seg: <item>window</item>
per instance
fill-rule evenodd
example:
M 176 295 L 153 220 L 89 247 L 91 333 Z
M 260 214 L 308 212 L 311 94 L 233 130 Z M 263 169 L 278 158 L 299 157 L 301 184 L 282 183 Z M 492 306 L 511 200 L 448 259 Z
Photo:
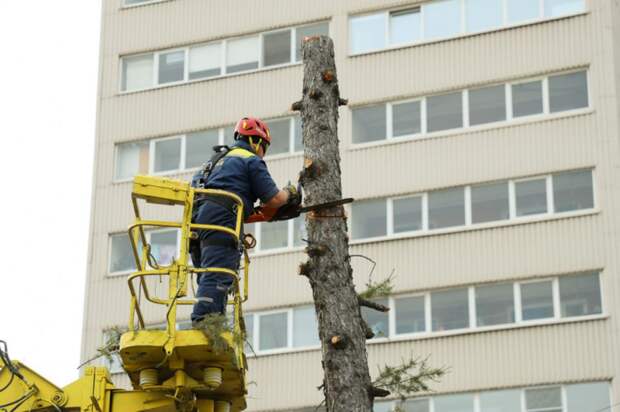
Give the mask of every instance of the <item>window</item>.
M 173 82 L 184 81 L 185 65 L 185 50 L 180 50 L 178 51 L 168 52 L 159 54 L 159 66 L 158 64 L 159 71 L 158 80 L 159 84 L 164 84 Z
M 432 132 L 457 128 L 461 128 L 463 125 L 462 92 L 456 93 L 427 97 L 427 124 L 428 132 Z
M 562 412 L 562 404 L 561 387 L 552 387 L 554 388 L 526 389 L 525 391 L 526 407 L 527 412 Z
M 288 335 L 288 315 L 287 311 L 282 313 L 278 313 L 261 315 L 258 316 L 259 322 L 259 350 L 263 351 L 287 347 Z
M 480 412 L 521 412 L 521 390 L 503 390 L 501 391 L 496 391 L 482 392 L 480 395 Z
M 178 230 L 159 230 L 157 231 L 152 231 L 147 233 L 148 239 L 151 245 L 151 253 L 158 265 L 170 265 L 177 256 L 178 244 Z
M 542 79 L 501 84 L 449 93 L 416 98 L 416 100 L 405 100 L 365 106 L 352 109 L 352 143 L 359 144 L 405 137 L 414 138 L 426 137 L 431 133 L 473 127 L 495 123 L 505 123 L 514 119 L 522 119 L 528 116 L 544 115 L 549 117 L 562 112 L 588 107 L 588 94 L 587 71 L 557 75 Z M 465 95 L 467 98 L 465 111 L 463 99 Z M 463 117 L 467 113 L 467 122 Z M 426 119 L 422 120 L 423 114 Z
M 301 347 L 316 346 L 320 344 L 318 333 L 318 327 L 315 309 L 313 306 L 305 306 L 293 309 L 293 347 Z
M 514 289 L 512 283 L 506 284 L 479 286 L 475 288 L 477 326 L 487 326 L 511 323 L 515 322 L 514 303 Z
M 434 400 L 434 412 L 474 412 L 474 400 L 473 395 L 469 394 L 463 394 L 461 395 L 457 395 L 437 396 Z
M 174 171 L 181 169 L 181 138 L 166 138 L 166 139 L 155 141 L 154 148 L 154 160 L 153 171 L 156 173 Z
M 135 261 L 130 243 L 128 234 L 125 233 L 121 234 L 110 235 L 110 249 L 109 272 L 111 273 L 126 272 L 136 270 Z
M 260 234 L 261 242 L 260 249 L 263 250 L 282 248 L 288 247 L 288 221 L 278 221 L 260 224 L 261 236 Z
M 403 10 L 392 12 L 390 14 L 389 40 L 391 45 L 399 44 L 412 43 L 421 39 L 421 23 L 420 8 L 416 8 L 414 9 Z
M 350 18 L 350 49 L 352 54 L 379 49 L 386 47 L 385 35 L 386 27 L 386 17 L 384 13 L 369 15 Z
M 576 171 L 557 174 L 553 175 L 553 180 L 554 206 L 555 212 L 561 212 L 570 211 L 593 208 L 594 204 L 593 191 L 592 173 L 589 169 L 585 171 Z
M 578 275 L 561 277 L 559 283 L 561 307 L 561 317 L 584 316 L 602 313 L 601 294 L 598 273 L 589 273 Z
M 505 85 L 499 85 L 469 91 L 469 105 L 470 125 L 472 126 L 506 120 L 506 106 Z
M 423 228 L 422 213 L 422 196 L 412 197 L 393 199 L 394 230 L 393 228 L 394 233 L 398 233 L 421 230 Z
M 513 115 L 514 118 L 539 114 L 543 113 L 543 104 L 542 81 L 533 81 L 531 82 L 521 83 L 512 85 L 512 93 Z
M 503 22 L 503 0 L 467 0 L 465 4 L 466 8 L 466 27 L 468 32 L 474 32 L 487 30 L 495 28 L 501 27 Z
M 524 320 L 528 320 L 550 318 L 554 316 L 552 285 L 552 281 L 541 281 L 539 282 L 525 283 L 520 285 L 521 296 L 522 318 Z
M 516 201 L 516 212 L 517 216 L 525 216 L 537 214 L 546 213 L 547 209 L 546 179 L 537 179 L 517 182 L 515 183 Z
M 578 170 L 520 180 L 512 180 L 494 183 L 486 183 L 432 191 L 408 196 L 356 201 L 351 207 L 351 231 L 353 240 L 390 235 L 407 234 L 414 236 L 416 231 L 423 233 L 444 228 L 459 227 L 468 227 L 479 224 L 511 220 L 517 222 L 529 216 L 543 218 L 569 211 L 590 210 L 594 208 L 592 170 Z M 548 205 L 552 195 L 556 206 Z
M 385 105 L 378 105 L 360 108 L 352 109 L 353 129 L 353 143 L 362 143 L 385 139 L 386 137 L 386 121 L 387 123 Z
M 430 412 L 430 399 L 417 399 L 415 400 L 407 400 L 401 404 L 401 408 L 403 412 Z
M 244 344 L 244 350 L 246 354 L 252 353 L 256 350 L 253 346 L 254 338 L 254 314 L 246 314 L 243 316 L 244 320 L 246 333 L 246 340 Z
M 226 72 L 229 73 L 233 73 L 250 70 L 254 70 L 258 68 L 258 37 L 255 36 L 227 41 Z
M 219 144 L 219 134 L 218 130 L 209 130 L 188 134 L 186 137 L 185 164 L 185 169 L 196 168 L 200 167 L 209 160 L 213 152 L 213 147 Z
M 291 29 L 269 33 L 263 35 L 263 67 L 287 63 L 291 63 Z
M 443 38 L 455 36 L 461 33 L 461 5 L 459 0 L 437 0 L 424 4 L 424 35 L 426 39 Z
M 386 203 L 384 199 L 379 199 L 375 200 L 371 200 L 357 201 L 352 204 L 352 219 L 351 223 L 352 239 L 358 239 L 371 237 L 384 236 L 387 234 L 387 218 Z
M 138 90 L 152 87 L 153 83 L 153 54 L 152 54 L 123 58 L 123 62 L 122 91 L 127 91 Z
M 583 12 L 585 11 L 585 7 L 584 0 L 544 0 L 545 8 L 545 17 L 553 17 Z
M 397 137 L 417 134 L 421 132 L 421 101 L 414 101 L 392 105 L 393 137 Z
M 375 335 L 374 338 L 382 338 L 389 337 L 389 327 L 388 314 L 383 312 L 379 312 L 375 310 L 365 307 L 361 307 L 361 313 L 363 318 L 366 322 Z M 388 307 L 388 299 L 373 299 L 374 302 Z
M 540 0 L 507 0 L 507 17 L 509 23 L 517 23 L 540 18 Z
M 609 384 L 606 382 L 597 382 L 595 383 L 587 383 L 571 385 L 566 386 L 566 392 L 567 412 L 577 412 L 590 410 L 597 411 L 613 410 L 609 408 L 610 403 Z
M 191 80 L 218 76 L 222 74 L 221 65 L 222 67 L 222 43 L 214 43 L 201 46 L 191 47 L 189 54 L 189 79 Z
M 610 411 L 610 382 L 590 382 L 556 387 L 540 387 L 493 391 L 452 395 L 435 396 L 421 399 L 417 398 L 404 401 L 384 401 L 375 403 L 375 411 L 390 412 L 398 410 L 405 412 L 541 412 L 597 412 Z
M 116 146 L 116 165 L 114 178 L 117 180 L 122 180 L 131 178 L 138 173 L 148 173 L 148 142 L 139 142 L 135 143 L 123 143 Z
M 290 119 L 284 119 L 282 120 L 277 120 L 268 122 L 270 133 L 272 137 L 272 141 L 268 149 L 268 154 L 272 155 L 284 153 L 288 153 L 290 150 Z
M 301 61 L 302 58 L 301 53 L 301 47 L 304 39 L 307 37 L 322 35 L 329 35 L 329 28 L 327 23 L 323 22 L 319 23 L 300 27 L 296 28 L 296 55 L 295 61 Z
M 426 331 L 425 314 L 425 300 L 424 296 L 416 296 L 412 297 L 400 298 L 395 299 L 396 334 L 403 334 L 421 332 Z
M 510 215 L 509 210 L 509 192 L 507 182 L 503 182 L 474 186 L 471 187 L 472 219 L 472 223 L 482 223 L 509 219 Z
M 588 96 L 587 75 L 585 71 L 553 76 L 549 77 L 550 112 L 552 113 L 588 107 Z
M 464 188 L 455 188 L 444 190 L 429 192 L 429 229 L 436 229 L 455 226 L 461 226 L 465 224 L 465 209 Z
M 465 328 L 469 327 L 468 291 L 465 287 L 460 289 L 456 289 L 431 293 L 432 331 L 442 331 Z

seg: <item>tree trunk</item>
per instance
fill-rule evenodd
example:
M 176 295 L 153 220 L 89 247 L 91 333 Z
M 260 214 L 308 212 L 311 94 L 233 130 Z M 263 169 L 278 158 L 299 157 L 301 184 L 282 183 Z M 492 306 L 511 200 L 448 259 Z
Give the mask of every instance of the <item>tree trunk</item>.
M 367 327 L 361 316 L 359 301 L 354 287 L 348 247 L 347 224 L 343 206 L 309 213 L 306 218 L 309 260 L 300 267 L 300 274 L 307 276 L 312 288 L 322 347 L 326 411 L 333 412 L 371 412 L 375 391 L 372 387 L 367 361 L 366 342 Z M 305 204 L 309 205 L 342 199 L 340 160 L 337 129 L 338 108 L 347 102 L 340 97 L 335 67 L 333 41 L 324 35 L 305 39 L 303 47 L 304 78 L 302 100 L 293 104 L 293 109 L 301 112 L 304 148 L 304 168 L 300 176 L 305 195 Z

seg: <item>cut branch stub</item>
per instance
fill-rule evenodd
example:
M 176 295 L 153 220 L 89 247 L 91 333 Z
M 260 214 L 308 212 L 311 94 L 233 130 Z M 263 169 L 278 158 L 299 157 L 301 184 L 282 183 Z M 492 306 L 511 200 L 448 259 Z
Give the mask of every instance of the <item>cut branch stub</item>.
M 347 345 L 348 341 L 346 337 L 338 335 L 335 335 L 337 336 L 333 336 L 330 340 L 330 343 L 334 348 L 339 349 L 344 349 Z
M 368 307 L 369 308 L 382 312 L 387 312 L 391 309 L 390 308 L 384 305 L 382 305 L 378 303 L 367 300 L 359 296 L 358 297 L 358 301 L 360 306 Z
M 369 394 L 374 398 L 379 397 L 383 398 L 389 396 L 391 392 L 387 390 L 373 386 L 372 385 L 369 389 Z

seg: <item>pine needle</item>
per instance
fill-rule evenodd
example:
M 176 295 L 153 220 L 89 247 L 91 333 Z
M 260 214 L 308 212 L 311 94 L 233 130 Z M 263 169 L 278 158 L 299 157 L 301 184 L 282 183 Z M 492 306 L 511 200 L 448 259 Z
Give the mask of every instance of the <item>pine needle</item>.
M 398 397 L 402 401 L 416 393 L 430 390 L 429 385 L 432 382 L 438 382 L 441 377 L 445 375 L 448 371 L 446 367 L 438 368 L 430 367 L 427 362 L 428 358 L 413 358 L 412 358 L 398 366 L 385 366 L 379 371 L 379 375 L 373 383 L 373 386 L 387 390 Z

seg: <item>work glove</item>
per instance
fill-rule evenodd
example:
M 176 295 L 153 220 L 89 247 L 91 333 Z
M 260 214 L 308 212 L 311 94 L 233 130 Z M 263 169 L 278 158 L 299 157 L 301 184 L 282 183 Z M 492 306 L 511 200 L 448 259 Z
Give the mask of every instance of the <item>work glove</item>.
M 302 194 L 300 185 L 296 186 L 290 183 L 282 189 L 287 192 L 289 196 L 288 197 L 287 206 L 300 206 L 302 202 Z

